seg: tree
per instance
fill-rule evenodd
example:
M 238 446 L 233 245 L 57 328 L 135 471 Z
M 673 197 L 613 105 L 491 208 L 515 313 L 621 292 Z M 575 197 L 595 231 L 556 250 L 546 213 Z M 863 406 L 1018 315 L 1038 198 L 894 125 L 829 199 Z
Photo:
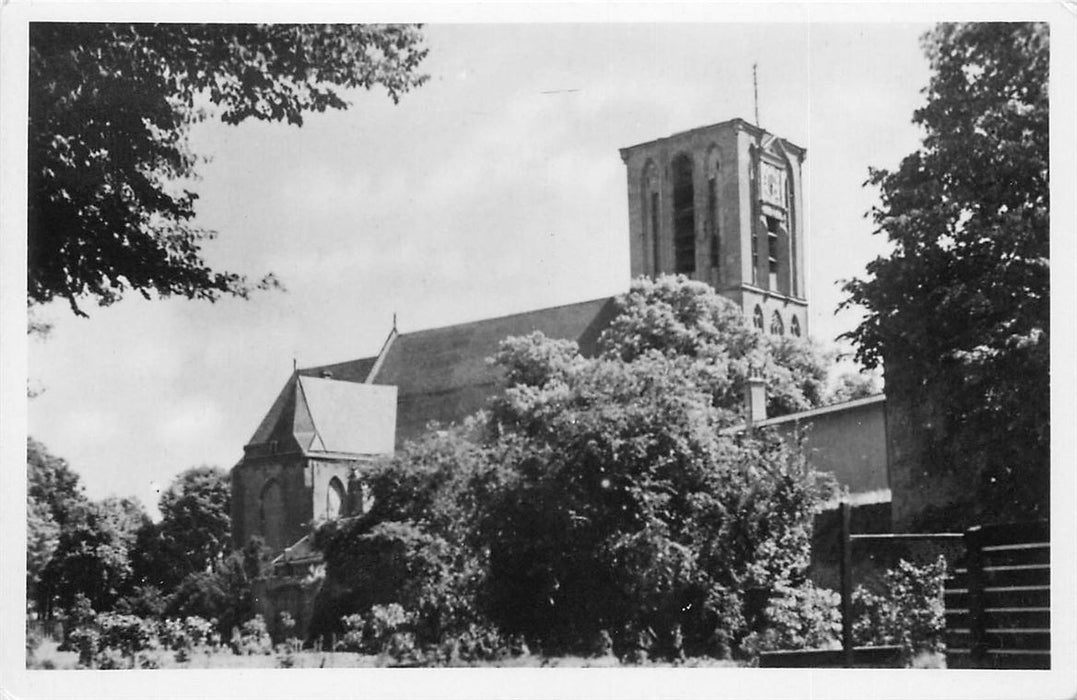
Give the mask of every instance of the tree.
M 45 446 L 31 437 L 27 438 L 27 497 L 36 503 L 44 505 L 48 510 L 51 518 L 61 527 L 65 526 L 70 519 L 72 510 L 87 500 L 77 473 L 71 469 L 66 460 L 51 454 Z
M 30 24 L 28 300 L 33 305 L 64 298 L 76 315 L 85 315 L 78 302 L 88 296 L 104 306 L 115 302 L 130 288 L 149 298 L 152 294 L 214 300 L 225 294 L 246 297 L 253 285 L 236 273 L 211 270 L 201 257 L 201 244 L 215 235 L 193 223 L 196 194 L 188 188 L 198 159 L 188 146 L 189 127 L 216 112 L 227 125 L 251 118 L 302 125 L 304 113 L 347 108 L 343 91 L 382 85 L 394 101 L 426 79 L 415 72 L 426 53 L 418 27 L 386 25 L 232 25 L 69 23 L 38 22 Z M 276 285 L 270 275 L 253 286 Z
M 540 333 L 505 340 L 493 361 L 502 369 L 505 385 L 484 410 L 460 427 L 432 433 L 408 445 L 373 475 L 374 507 L 364 517 L 325 526 L 316 541 L 326 554 L 328 587 L 352 588 L 348 605 L 335 609 L 335 617 L 394 602 L 414 616 L 418 641 L 440 641 L 436 634 L 468 620 L 463 611 L 477 611 L 505 632 L 524 635 L 547 650 L 582 651 L 604 636 L 625 651 L 647 636 L 646 651 L 674 657 L 685 650 L 725 652 L 746 632 L 740 606 L 745 588 L 799 580 L 806 566 L 812 513 L 829 489 L 795 449 L 773 435 L 729 432 L 739 420 L 741 398 L 735 389 L 753 356 L 788 370 L 779 380 L 795 388 L 804 374 L 744 325 L 741 315 L 703 285 L 673 278 L 639 282 L 619 302 L 621 313 L 600 341 L 598 357 L 583 357 L 574 342 L 548 339 Z
M 160 497 L 159 508 L 163 519 L 158 523 L 148 523 L 138 532 L 135 559 L 136 576 L 142 583 L 156 586 L 165 591 L 172 591 L 184 578 L 193 573 L 213 571 L 230 551 L 231 523 L 231 487 L 229 473 L 219 468 L 203 466 L 189 469 L 178 475 Z
M 59 546 L 61 530 L 71 522 L 74 516 L 87 502 L 78 476 L 63 459 L 51 454 L 44 445 L 32 438 L 27 438 L 27 602 L 33 604 L 41 614 L 47 614 L 53 592 L 47 581 L 42 579 Z
M 54 602 L 66 608 L 72 605 L 79 594 L 84 594 L 96 611 L 108 610 L 122 596 L 126 594 L 134 583 L 132 575 L 131 555 L 137 531 L 148 521 L 148 516 L 136 499 L 107 498 L 102 501 L 82 503 L 72 509 L 69 519 L 62 529 L 54 555 L 41 575 L 43 587 L 47 592 L 44 609 L 48 612 Z
M 159 507 L 162 514 L 161 535 L 181 557 L 184 568 L 190 571 L 211 569 L 230 550 L 231 524 L 231 485 L 229 473 L 216 467 L 201 466 L 187 470 L 178 476 L 160 498 Z
M 642 635 L 653 635 L 657 653 L 675 656 L 680 643 L 698 652 L 726 649 L 745 632 L 740 614 L 741 594 L 750 586 L 768 586 L 802 577 L 807 562 L 811 514 L 828 489 L 796 450 L 775 436 L 723 434 L 737 414 L 715 404 L 716 364 L 712 353 L 702 357 L 649 349 L 627 361 L 615 351 L 591 360 L 572 354 L 572 345 L 535 335 L 506 340 L 496 360 L 508 369 L 509 387 L 490 407 L 490 437 L 499 448 L 498 462 L 509 466 L 513 476 L 491 495 L 479 526 L 490 558 L 484 602 L 490 614 L 502 627 L 559 648 L 569 648 L 609 630 L 619 648 L 631 645 Z M 536 371 L 537 357 L 550 359 L 546 371 Z
M 857 358 L 870 368 L 885 363 L 887 401 L 908 410 L 922 445 L 924 477 L 944 475 L 964 485 L 965 496 L 947 507 L 952 512 L 965 511 L 964 519 L 1045 517 L 1049 479 L 1049 289 L 1048 94 L 1049 30 L 1046 24 L 942 24 L 924 36 L 924 46 L 933 72 L 925 103 L 912 117 L 925 133 L 921 148 L 904 159 L 896 171 L 872 170 L 868 183 L 880 188 L 880 203 L 871 213 L 879 234 L 886 235 L 894 250 L 868 264 L 866 278 L 847 281 L 845 306 L 860 305 L 867 311 L 863 322 L 847 336 L 857 345 Z
M 715 292 L 709 285 L 679 276 L 662 276 L 655 280 L 644 278 L 634 280 L 628 293 L 618 299 L 618 314 L 600 338 L 600 347 L 604 356 L 631 362 L 652 350 L 669 357 L 698 359 L 711 375 L 706 391 L 712 395 L 714 406 L 740 413 L 744 387 L 751 369 L 762 369 L 765 381 L 768 415 L 777 416 L 815 407 L 824 403 L 828 366 L 833 360 L 833 352 L 824 350 L 808 339 L 763 335 L 749 326 L 738 306 Z

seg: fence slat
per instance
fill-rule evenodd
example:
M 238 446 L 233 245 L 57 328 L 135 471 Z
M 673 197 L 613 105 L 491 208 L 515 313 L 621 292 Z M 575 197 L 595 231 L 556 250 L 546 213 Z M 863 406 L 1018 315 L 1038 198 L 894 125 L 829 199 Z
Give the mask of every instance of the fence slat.
M 966 557 L 962 567 L 954 569 L 945 583 L 944 596 L 948 668 L 1050 669 L 1050 563 L 1049 529 L 1044 522 L 1010 525 L 999 525 L 971 528 L 965 533 Z

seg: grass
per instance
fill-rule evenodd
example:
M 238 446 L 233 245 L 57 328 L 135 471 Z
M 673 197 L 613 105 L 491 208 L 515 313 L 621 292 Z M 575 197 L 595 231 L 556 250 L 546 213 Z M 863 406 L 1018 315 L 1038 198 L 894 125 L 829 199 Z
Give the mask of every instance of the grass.
M 174 653 L 159 651 L 150 654 L 158 663 L 159 668 L 174 669 L 240 669 L 281 668 L 280 654 L 241 656 L 227 652 L 192 652 L 188 661 L 177 662 Z M 391 660 L 384 657 L 347 652 L 320 652 L 305 650 L 291 655 L 294 668 L 373 668 L 393 665 Z M 491 662 L 467 664 L 480 667 L 496 667 L 603 668 L 628 666 L 614 657 L 593 657 L 571 656 L 546 657 L 529 654 L 495 663 Z M 69 651 L 59 651 L 57 642 L 47 641 L 41 644 L 28 664 L 29 669 L 73 670 L 78 668 L 78 653 Z M 703 657 L 687 659 L 677 667 L 736 667 L 742 664 Z M 674 665 L 668 662 L 647 662 L 644 667 L 670 667 Z

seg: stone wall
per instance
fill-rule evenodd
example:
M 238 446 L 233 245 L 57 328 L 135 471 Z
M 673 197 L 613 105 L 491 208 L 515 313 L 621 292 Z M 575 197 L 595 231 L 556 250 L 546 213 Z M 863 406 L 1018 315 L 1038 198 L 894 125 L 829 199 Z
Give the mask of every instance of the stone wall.
M 832 473 L 840 485 L 847 488 L 851 494 L 878 494 L 878 501 L 891 486 L 888 458 L 887 420 L 889 398 L 881 395 L 763 421 L 758 425 L 771 427 L 792 443 L 802 438 L 806 457 L 817 470 Z

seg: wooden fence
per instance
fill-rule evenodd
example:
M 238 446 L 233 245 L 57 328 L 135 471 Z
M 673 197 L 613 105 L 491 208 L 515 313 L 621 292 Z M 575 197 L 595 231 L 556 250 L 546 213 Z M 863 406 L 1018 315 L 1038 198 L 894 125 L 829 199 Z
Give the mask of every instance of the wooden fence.
M 947 582 L 945 592 L 947 661 L 948 668 L 1050 669 L 1050 549 L 1049 526 L 1044 522 L 1022 524 L 975 527 L 965 532 L 966 558 Z
M 1048 523 L 1042 522 L 972 527 L 963 533 L 851 533 L 850 520 L 851 506 L 846 502 L 839 506 L 840 595 L 841 599 L 842 643 L 841 650 L 796 650 L 761 653 L 760 667 L 888 667 L 900 663 L 899 647 L 854 647 L 852 632 L 852 599 L 853 585 L 852 546 L 854 542 L 894 543 L 919 541 L 964 543 L 965 553 L 948 578 L 944 589 L 946 658 L 947 668 L 1050 669 L 1050 544 Z

